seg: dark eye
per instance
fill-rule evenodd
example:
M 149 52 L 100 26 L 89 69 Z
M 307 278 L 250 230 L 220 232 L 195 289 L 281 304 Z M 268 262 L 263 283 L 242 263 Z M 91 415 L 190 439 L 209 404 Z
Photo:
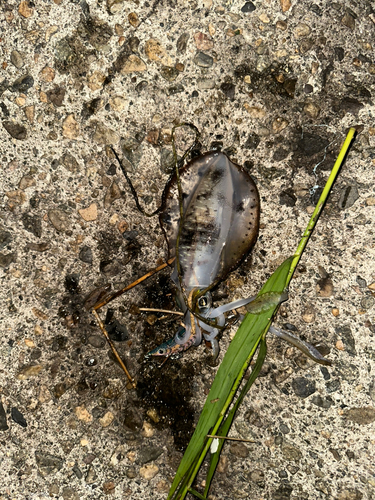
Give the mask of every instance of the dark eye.
M 207 299 L 205 297 L 201 297 L 198 302 L 198 306 L 201 308 L 203 308 L 207 306 Z
M 163 355 L 164 354 L 164 350 L 162 349 L 161 349 L 158 351 L 160 355 Z

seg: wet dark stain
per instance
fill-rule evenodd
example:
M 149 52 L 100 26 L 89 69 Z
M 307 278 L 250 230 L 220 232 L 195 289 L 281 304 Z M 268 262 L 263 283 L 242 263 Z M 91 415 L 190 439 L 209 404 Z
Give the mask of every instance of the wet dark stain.
M 176 449 L 181 451 L 185 450 L 192 435 L 194 430 L 194 419 L 195 411 L 190 402 L 193 396 L 192 389 L 192 379 L 194 378 L 195 370 L 192 364 L 183 365 L 177 360 L 169 360 L 163 367 L 159 368 L 151 362 L 143 365 L 137 387 L 138 402 L 138 406 L 142 407 L 146 412 L 151 408 L 155 410 L 159 421 L 152 424 L 161 429 L 168 428 L 172 432 Z

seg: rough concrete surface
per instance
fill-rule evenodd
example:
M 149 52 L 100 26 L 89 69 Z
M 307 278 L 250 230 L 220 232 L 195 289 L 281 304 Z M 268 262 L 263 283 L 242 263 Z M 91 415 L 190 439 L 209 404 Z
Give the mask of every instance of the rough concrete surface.
M 139 311 L 138 306 L 175 308 L 168 269 L 113 302 L 114 319 L 106 318 L 117 339 L 116 348 L 139 383 L 136 390 L 128 389 L 125 376 L 115 362 L 91 314 L 84 309 L 84 300 L 93 289 L 108 282 L 117 290 L 166 259 L 166 246 L 156 218 L 147 218 L 138 211 L 126 181 L 108 145 L 113 145 L 125 164 L 146 211 L 156 208 L 172 165 L 171 130 L 174 125 L 190 121 L 201 131 L 200 152 L 220 148 L 251 172 L 258 185 L 262 202 L 260 235 L 251 256 L 218 288 L 217 302 L 253 295 L 282 260 L 293 253 L 349 127 L 355 125 L 359 132 L 290 288 L 290 299 L 282 306 L 276 323 L 294 329 L 304 339 L 321 345 L 334 365 L 321 368 L 281 341 L 270 336 L 265 367 L 234 422 L 231 436 L 254 441 L 226 444 L 212 487 L 210 499 L 309 499 L 362 500 L 375 498 L 374 268 L 375 66 L 375 7 L 372 1 L 282 0 L 196 0 L 16 1 L 1 1 L 1 72 L 0 83 L 1 195 L 0 246 L 1 286 L 0 429 L 0 499 L 164 499 L 216 372 L 207 347 L 190 348 L 179 360 L 170 360 L 160 369 L 155 361 L 145 362 L 143 355 L 176 332 L 177 319 Z M 178 134 L 179 155 L 191 144 L 191 134 L 185 129 Z M 220 360 L 236 327 L 222 335 Z M 196 482 L 199 490 L 204 479 L 204 469 Z

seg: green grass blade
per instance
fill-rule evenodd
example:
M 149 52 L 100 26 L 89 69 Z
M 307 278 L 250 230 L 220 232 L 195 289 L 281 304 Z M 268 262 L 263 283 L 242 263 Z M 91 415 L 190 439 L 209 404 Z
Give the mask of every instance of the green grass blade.
M 241 391 L 239 396 L 216 434 L 219 436 L 227 436 L 237 410 L 239 406 L 242 402 L 245 396 L 257 378 L 262 367 L 267 353 L 267 345 L 265 336 L 262 337 L 259 348 L 257 359 L 249 378 Z M 214 473 L 220 457 L 221 450 L 225 443 L 225 439 L 220 439 L 217 451 L 213 454 L 211 456 L 210 466 L 207 474 L 204 495 L 207 496 Z
M 216 432 L 234 396 L 246 368 L 252 357 L 265 330 L 269 324 L 277 305 L 272 305 L 269 309 L 259 314 L 247 314 L 231 343 L 220 366 L 202 411 L 198 424 L 186 450 L 173 482 L 167 499 L 182 498 L 186 495 L 186 486 L 179 488 L 181 482 L 191 467 L 199 454 L 201 458 L 194 469 L 198 469 L 212 440 L 208 439 L 202 452 L 202 445 L 210 431 Z M 275 271 L 262 288 L 258 296 L 270 292 L 282 294 L 292 261 L 290 257 Z

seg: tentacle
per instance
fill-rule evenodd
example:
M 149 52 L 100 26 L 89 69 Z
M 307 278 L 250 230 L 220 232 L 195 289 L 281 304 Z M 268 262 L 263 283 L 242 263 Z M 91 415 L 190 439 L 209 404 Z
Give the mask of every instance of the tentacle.
M 217 340 L 216 339 L 212 339 L 211 341 L 212 351 L 212 358 L 215 360 L 217 357 L 219 353 L 219 344 Z
M 268 329 L 271 333 L 286 341 L 290 344 L 297 348 L 301 351 L 307 356 L 316 362 L 323 365 L 329 366 L 333 365 L 331 361 L 325 358 L 321 354 L 314 346 L 308 343 L 303 341 L 295 335 L 290 332 L 272 326 Z
M 251 297 L 237 300 L 223 305 L 211 310 L 207 317 L 211 319 L 213 319 L 228 311 L 241 307 L 248 304 L 253 301 L 256 297 L 257 296 L 253 296 Z

